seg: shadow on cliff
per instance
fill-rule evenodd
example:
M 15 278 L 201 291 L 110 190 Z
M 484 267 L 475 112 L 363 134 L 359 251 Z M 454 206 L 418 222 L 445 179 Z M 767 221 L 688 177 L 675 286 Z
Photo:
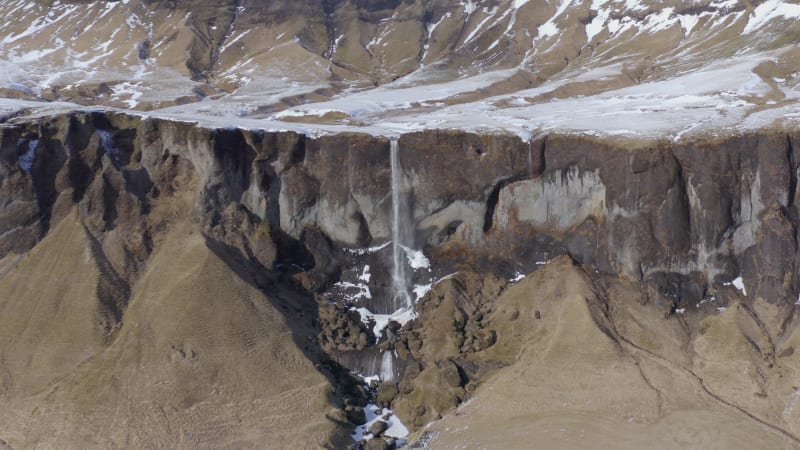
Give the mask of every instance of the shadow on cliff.
M 285 236 L 276 237 L 280 244 L 278 253 L 284 257 L 275 262 L 279 270 L 271 270 L 245 256 L 239 249 L 204 233 L 206 244 L 210 251 L 227 265 L 242 280 L 262 292 L 283 315 L 292 333 L 293 342 L 335 388 L 328 396 L 328 401 L 337 407 L 344 408 L 344 398 L 357 398 L 365 396 L 359 382 L 351 375 L 347 369 L 332 359 L 321 347 L 318 339 L 319 327 L 319 305 L 312 295 L 290 276 L 295 272 L 312 269 L 314 265 L 313 257 L 305 248 L 302 243 Z M 339 433 L 334 439 L 335 448 L 351 443 L 350 434 L 352 427 L 346 422 L 326 415 L 327 419 L 338 425 Z

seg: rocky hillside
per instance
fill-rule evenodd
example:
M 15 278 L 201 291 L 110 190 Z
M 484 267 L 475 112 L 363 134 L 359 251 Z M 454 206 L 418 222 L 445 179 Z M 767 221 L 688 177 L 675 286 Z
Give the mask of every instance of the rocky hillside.
M 788 1 L 770 0 L 765 2 L 709 1 L 514 0 L 364 1 L 360 0 L 292 1 L 242 0 L 167 1 L 153 0 L 36 2 L 9 0 L 0 5 L 0 14 L 8 19 L 0 25 L 0 55 L 2 96 L 159 111 L 170 116 L 250 117 L 271 123 L 268 128 L 281 129 L 312 122 L 301 131 L 333 126 L 378 129 L 394 133 L 424 128 L 499 128 L 525 134 L 555 129 L 599 131 L 617 134 L 672 134 L 677 137 L 709 128 L 757 128 L 798 119 L 797 69 L 800 64 L 800 5 Z
M 772 448 L 792 448 L 800 442 L 796 378 L 798 272 L 797 135 L 770 131 L 676 144 L 668 140 L 630 141 L 551 134 L 525 142 L 515 136 L 436 131 L 405 134 L 396 142 L 412 233 L 406 244 L 428 262 L 408 265 L 417 303 L 409 318 L 369 313 L 391 287 L 392 190 L 395 186 L 388 139 L 362 134 L 342 134 L 315 138 L 297 133 L 205 128 L 192 124 L 113 113 L 80 113 L 10 119 L 0 129 L 0 190 L 4 199 L 0 213 L 0 357 L 2 363 L 3 440 L 13 447 L 239 447 L 269 442 L 280 448 L 349 446 L 352 428 L 368 418 L 371 404 L 392 408 L 418 444 L 442 449 L 469 442 L 518 447 L 522 429 L 538 440 L 566 447 L 594 442 L 634 448 L 654 435 L 664 435 L 665 445 L 728 448 L 769 441 Z M 367 377 L 383 374 L 372 395 L 347 372 Z M 389 373 L 371 363 L 382 354 L 392 354 Z M 622 435 L 607 435 L 611 427 L 623 427 Z
M 0 5 L 0 150 L 0 448 L 530 448 L 643 448 L 797 448 L 800 444 L 800 201 L 799 4 L 781 1 L 322 0 L 316 1 L 209 0 L 5 1 Z

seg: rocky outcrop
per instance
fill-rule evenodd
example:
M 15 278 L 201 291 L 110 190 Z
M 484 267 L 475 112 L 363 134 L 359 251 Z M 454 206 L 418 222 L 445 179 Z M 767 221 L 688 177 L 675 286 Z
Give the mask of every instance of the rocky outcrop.
M 527 143 L 511 136 L 429 131 L 403 135 L 399 140 L 401 164 L 410 195 L 415 244 L 447 266 L 492 264 L 499 272 L 530 271 L 536 263 L 562 253 L 607 273 L 621 274 L 650 283 L 673 298 L 676 308 L 682 308 L 741 275 L 751 302 L 773 304 L 785 318 L 796 298 L 796 136 L 774 131 L 676 144 L 664 141 L 613 143 L 590 137 L 550 135 Z M 153 232 L 170 220 L 168 211 L 150 211 L 152 199 L 193 184 L 200 193 L 191 208 L 210 236 L 236 249 L 261 266 L 292 265 L 298 270 L 310 269 L 317 260 L 315 290 L 336 276 L 342 247 L 363 247 L 389 240 L 391 191 L 388 139 L 357 134 L 317 137 L 236 129 L 204 129 L 189 124 L 100 113 L 79 113 L 3 127 L 3 192 L 1 254 L 24 252 L 46 233 L 51 222 L 60 220 L 71 203 L 78 203 L 87 228 L 102 241 L 121 242 L 122 249 L 107 252 L 125 256 L 111 263 L 117 273 L 135 275 L 147 254 Z M 770 332 L 779 333 L 780 324 L 774 323 Z
M 228 128 L 210 129 L 187 123 L 101 112 L 77 112 L 38 119 L 10 119 L 0 129 L 0 272 L 6 274 L 16 258 L 32 250 L 71 214 L 76 213 L 94 269 L 96 339 L 91 344 L 101 346 L 118 339 L 139 283 L 176 224 L 192 223 L 210 250 L 262 291 L 288 285 L 303 302 L 318 298 L 311 319 L 321 347 L 337 358 L 362 351 L 373 356 L 372 343 L 397 353 L 400 378 L 380 387 L 381 402 L 394 408 L 416 428 L 453 410 L 492 372 L 511 360 L 480 357 L 502 339 L 495 305 L 515 273 L 526 274 L 561 254 L 601 277 L 625 280 L 640 286 L 641 300 L 666 318 L 680 316 L 690 333 L 715 329 L 711 299 L 719 297 L 739 315 L 729 321 L 759 350 L 752 370 L 764 372 L 783 349 L 780 343 L 791 333 L 798 288 L 797 134 L 774 130 L 726 137 L 698 138 L 691 142 L 606 140 L 589 136 L 549 134 L 526 142 L 515 136 L 427 130 L 399 137 L 399 173 L 408 195 L 411 246 L 431 258 L 435 276 L 461 272 L 437 284 L 418 302 L 418 317 L 403 328 L 393 322 L 378 337 L 350 307 L 356 302 L 330 297 L 331 287 L 351 271 L 378 297 L 391 290 L 389 261 L 380 248 L 392 237 L 390 139 L 362 134 L 318 136 Z M 623 328 L 600 302 L 590 308 L 602 329 Z M 697 354 L 716 365 L 707 336 L 693 341 Z M 354 264 L 367 265 L 354 273 Z

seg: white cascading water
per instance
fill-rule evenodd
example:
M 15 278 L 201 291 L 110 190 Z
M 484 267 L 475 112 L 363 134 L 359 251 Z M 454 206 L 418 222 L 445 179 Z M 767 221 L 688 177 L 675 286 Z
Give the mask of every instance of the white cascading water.
M 532 149 L 532 145 L 530 140 L 528 143 L 528 156 L 527 154 L 528 162 L 527 160 L 528 166 L 529 175 L 532 179 L 533 177 L 533 166 Z
M 405 254 L 404 248 L 409 248 L 408 239 L 410 234 L 409 225 L 409 214 L 403 174 L 399 156 L 399 142 L 393 139 L 390 143 L 392 204 L 392 257 L 393 271 L 392 275 L 393 289 L 389 312 L 395 312 L 412 306 L 406 269 Z
M 411 299 L 406 269 L 405 252 L 410 234 L 409 225 L 410 220 L 407 201 L 407 194 L 405 190 L 405 182 L 399 156 L 399 141 L 392 139 L 390 143 L 392 210 L 392 291 L 388 303 L 388 313 L 392 314 L 413 306 Z M 392 352 L 388 350 L 383 353 L 379 375 L 382 381 L 392 381 L 394 377 L 394 368 Z
M 380 371 L 380 377 L 381 381 L 385 382 L 394 380 L 394 376 L 393 357 L 392 351 L 386 350 L 383 354 L 381 366 Z

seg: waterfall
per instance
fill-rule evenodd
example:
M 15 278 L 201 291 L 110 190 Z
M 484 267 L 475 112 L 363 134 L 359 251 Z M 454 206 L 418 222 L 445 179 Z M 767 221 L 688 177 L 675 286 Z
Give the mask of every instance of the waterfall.
M 408 243 L 410 232 L 409 228 L 410 216 L 408 209 L 408 202 L 404 179 L 399 157 L 399 146 L 398 141 L 393 139 L 390 143 L 392 206 L 392 262 L 393 266 L 392 279 L 392 296 L 389 313 L 395 312 L 400 309 L 408 308 L 412 306 L 406 270 L 405 249 L 410 247 Z
M 383 354 L 380 372 L 380 378 L 382 382 L 393 381 L 394 377 L 393 356 L 391 350 L 386 350 Z
M 527 154 L 528 162 L 528 167 L 529 175 L 532 179 L 533 177 L 533 166 L 532 149 L 532 145 L 530 139 L 528 142 L 528 156 Z

